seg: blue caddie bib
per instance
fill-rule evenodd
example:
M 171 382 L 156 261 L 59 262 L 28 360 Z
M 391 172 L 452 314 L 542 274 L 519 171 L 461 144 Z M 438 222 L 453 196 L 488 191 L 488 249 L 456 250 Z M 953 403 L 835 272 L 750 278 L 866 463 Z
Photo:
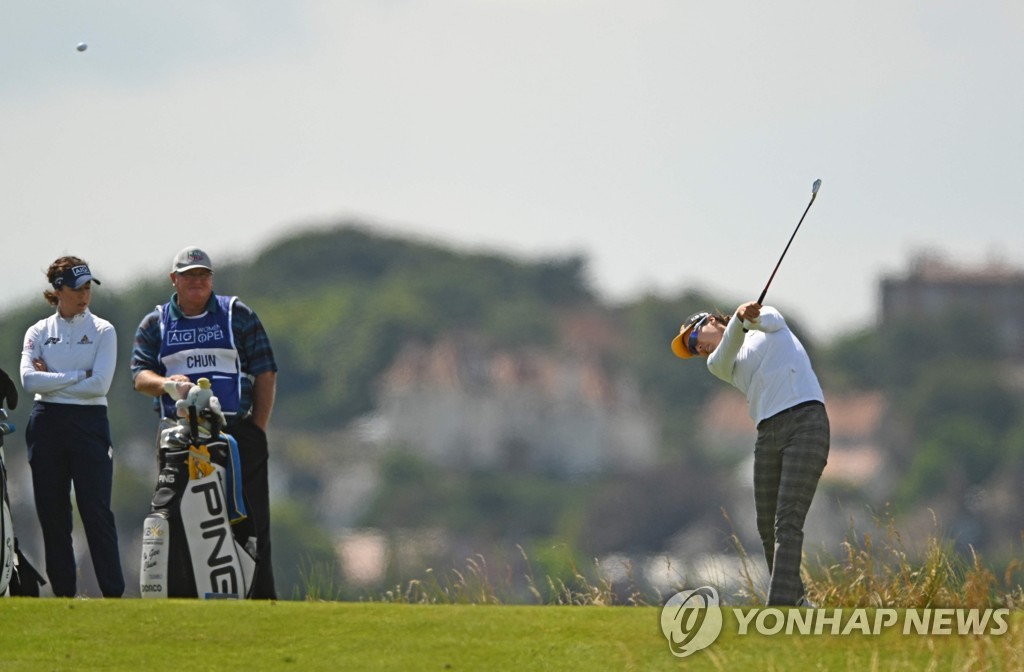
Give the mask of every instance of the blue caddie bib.
M 185 374 L 193 383 L 203 376 L 211 381 L 213 393 L 219 399 L 224 415 L 235 415 L 239 409 L 241 390 L 241 373 L 240 358 L 235 346 L 232 331 L 232 307 L 238 297 L 226 297 L 217 295 L 219 310 L 192 317 L 174 317 L 169 303 L 161 306 L 161 342 L 159 359 L 166 371 L 166 375 Z M 173 400 L 165 394 L 160 397 L 164 417 L 175 418 L 177 412 Z

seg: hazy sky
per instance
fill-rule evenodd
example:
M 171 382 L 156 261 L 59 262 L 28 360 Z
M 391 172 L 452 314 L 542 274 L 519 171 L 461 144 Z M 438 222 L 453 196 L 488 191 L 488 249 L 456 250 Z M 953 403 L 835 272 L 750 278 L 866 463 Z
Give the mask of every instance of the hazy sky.
M 772 286 L 768 300 L 793 312 L 823 338 L 875 319 L 877 284 L 881 274 L 901 272 L 913 252 L 926 248 L 971 265 L 993 258 L 1024 267 L 1024 87 L 1015 73 L 1024 59 L 1024 3 L 994 0 L 830 3 L 797 1 L 583 0 L 223 0 L 0 0 L 0 212 L 4 244 L 2 309 L 43 291 L 45 266 L 65 252 L 87 258 L 106 289 L 168 273 L 172 255 L 185 244 L 200 244 L 216 259 L 239 259 L 290 232 L 351 217 L 467 248 L 499 249 L 520 255 L 584 253 L 595 285 L 610 300 L 693 287 L 736 299 L 757 297 L 810 197 L 811 182 L 821 177 L 822 189 Z

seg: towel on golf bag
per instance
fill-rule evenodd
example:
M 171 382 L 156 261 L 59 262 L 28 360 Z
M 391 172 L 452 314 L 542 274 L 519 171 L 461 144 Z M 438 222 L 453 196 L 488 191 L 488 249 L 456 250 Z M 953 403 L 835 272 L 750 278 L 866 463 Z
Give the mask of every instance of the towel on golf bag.
M 6 596 L 19 597 L 40 597 L 41 586 L 46 585 L 47 582 L 31 564 L 20 549 L 17 538 L 14 538 L 14 553 L 13 569 L 7 589 Z M 5 594 L 0 590 L 0 595 Z
M 246 514 L 237 444 L 231 435 L 198 432 L 195 442 L 186 422 L 181 421 L 161 432 L 159 455 L 161 468 L 149 515 L 144 524 L 140 578 L 140 591 L 143 598 L 158 597 L 242 598 L 248 597 L 256 568 L 254 527 Z

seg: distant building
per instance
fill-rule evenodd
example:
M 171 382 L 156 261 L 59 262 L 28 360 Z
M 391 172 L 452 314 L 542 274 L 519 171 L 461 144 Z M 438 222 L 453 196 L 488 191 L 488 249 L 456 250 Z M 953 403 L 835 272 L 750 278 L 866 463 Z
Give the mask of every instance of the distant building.
M 560 356 L 550 351 L 497 349 L 468 337 L 450 337 L 432 345 L 407 343 L 381 381 L 377 422 L 380 441 L 402 445 L 426 459 L 457 469 L 500 469 L 542 471 L 563 475 L 644 470 L 656 464 L 657 425 L 642 403 L 637 384 L 627 377 L 610 373 L 596 356 L 581 351 Z
M 996 262 L 975 268 L 955 266 L 936 256 L 924 254 L 912 260 L 908 271 L 904 276 L 883 278 L 880 283 L 882 323 L 897 318 L 928 320 L 946 316 L 958 311 L 967 316 L 985 319 L 992 325 L 1000 355 L 1024 360 L 1024 271 Z

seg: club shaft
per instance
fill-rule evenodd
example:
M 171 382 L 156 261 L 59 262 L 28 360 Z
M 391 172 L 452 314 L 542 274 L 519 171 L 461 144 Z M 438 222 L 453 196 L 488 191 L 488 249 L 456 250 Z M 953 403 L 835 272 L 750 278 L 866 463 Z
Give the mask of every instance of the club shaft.
M 793 240 L 816 197 L 817 191 L 812 192 L 812 196 L 799 221 L 797 226 L 786 245 L 779 259 L 758 299 L 757 304 L 762 304 L 769 288 Z

